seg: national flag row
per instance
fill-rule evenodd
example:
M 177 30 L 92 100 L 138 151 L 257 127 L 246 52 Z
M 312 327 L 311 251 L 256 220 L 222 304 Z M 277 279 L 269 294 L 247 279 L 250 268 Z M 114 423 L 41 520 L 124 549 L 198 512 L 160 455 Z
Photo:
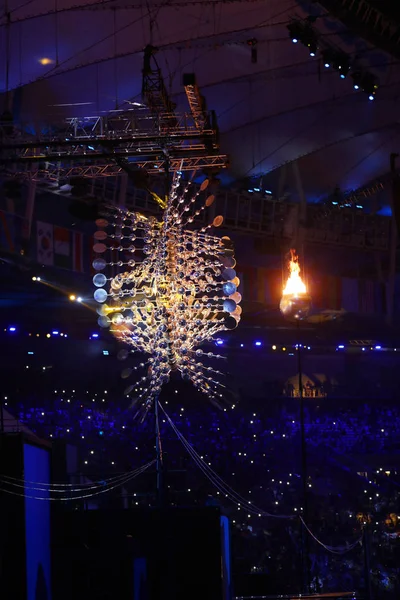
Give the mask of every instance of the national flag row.
M 88 237 L 81 232 L 65 228 L 41 221 L 36 221 L 36 250 L 38 263 L 47 266 L 62 268 L 81 273 L 85 271 L 84 251 L 85 241 Z
M 11 253 L 19 253 L 24 247 L 24 253 L 32 259 L 36 258 L 38 264 L 70 270 L 78 273 L 93 274 L 92 263 L 95 256 L 93 249 L 94 240 L 92 236 L 79 231 L 73 230 L 41 221 L 35 222 L 31 236 L 36 242 L 26 253 L 24 243 L 29 237 L 26 219 L 0 210 L 0 248 Z M 319 309 L 345 310 L 351 312 L 367 314 L 386 314 L 386 304 L 387 284 L 366 279 L 346 278 L 336 277 L 324 274 L 307 275 L 306 284 L 312 297 L 314 306 Z M 261 304 L 271 307 L 278 307 L 282 291 L 286 281 L 287 272 L 277 268 L 259 268 L 239 264 L 236 269 L 241 282 L 239 290 L 242 294 L 244 302 Z M 115 262 L 122 259 L 118 251 L 111 251 L 110 260 Z M 396 286 L 398 295 L 400 295 L 400 279 Z

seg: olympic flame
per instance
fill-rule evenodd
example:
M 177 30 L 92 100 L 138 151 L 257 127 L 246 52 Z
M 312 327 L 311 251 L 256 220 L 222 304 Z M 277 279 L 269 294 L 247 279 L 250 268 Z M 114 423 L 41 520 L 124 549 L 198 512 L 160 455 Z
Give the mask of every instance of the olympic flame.
M 289 271 L 290 273 L 287 281 L 282 293 L 283 296 L 290 295 L 294 296 L 307 293 L 306 287 L 300 275 L 300 267 L 298 257 L 295 250 L 291 248 L 290 252 Z

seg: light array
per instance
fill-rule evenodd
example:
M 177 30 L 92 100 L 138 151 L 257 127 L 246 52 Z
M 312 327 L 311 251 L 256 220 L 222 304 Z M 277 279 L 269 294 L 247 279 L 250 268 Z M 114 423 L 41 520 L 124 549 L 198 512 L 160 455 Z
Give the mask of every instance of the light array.
M 293 43 L 300 43 L 307 47 L 310 53 L 310 57 L 315 57 L 320 49 L 323 64 L 326 69 L 332 68 L 339 73 L 341 79 L 345 79 L 350 72 L 353 79 L 353 89 L 360 90 L 367 94 L 369 100 L 373 101 L 379 86 L 378 80 L 375 75 L 353 63 L 350 56 L 344 52 L 331 46 L 324 44 L 324 48 L 321 49 L 320 37 L 318 33 L 312 26 L 310 20 L 301 21 L 297 20 L 293 20 L 288 26 L 289 35 Z
M 181 185 L 181 173 L 175 173 L 169 197 L 164 201 L 157 197 L 158 202 L 163 209 L 162 220 L 118 207 L 109 207 L 106 218 L 96 220 L 98 228 L 94 250 L 98 255 L 92 266 L 99 272 L 92 278 L 96 289 L 93 297 L 100 305 L 98 309 L 100 327 L 109 327 L 116 337 L 135 350 L 148 355 L 147 363 L 141 363 L 145 371 L 140 383 L 145 388 L 133 401 L 139 403 L 141 415 L 145 416 L 173 371 L 180 372 L 183 378 L 188 379 L 215 404 L 220 405 L 224 397 L 223 386 L 216 378 L 221 372 L 203 363 L 203 359 L 224 358 L 211 352 L 206 353 L 198 346 L 208 341 L 221 331 L 234 329 L 240 320 L 241 310 L 240 306 L 241 296 L 237 290 L 239 282 L 234 269 L 236 264 L 231 238 L 211 236 L 209 229 L 222 225 L 222 217 L 216 217 L 211 224 L 195 231 L 186 229 L 214 200 L 214 195 L 208 196 L 199 209 L 195 203 L 208 186 L 207 179 L 195 193 L 191 195 L 191 182 Z M 131 384 L 124 392 L 128 395 L 141 391 Z M 122 359 L 128 358 L 129 350 L 122 350 L 118 356 Z M 133 369 L 123 370 L 122 377 L 127 378 Z

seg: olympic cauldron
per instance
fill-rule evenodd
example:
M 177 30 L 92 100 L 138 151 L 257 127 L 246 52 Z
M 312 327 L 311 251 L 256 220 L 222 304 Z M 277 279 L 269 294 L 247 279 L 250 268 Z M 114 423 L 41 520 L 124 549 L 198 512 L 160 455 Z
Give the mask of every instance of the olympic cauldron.
M 312 302 L 311 297 L 307 291 L 306 287 L 300 276 L 300 268 L 297 255 L 294 250 L 290 251 L 291 257 L 289 263 L 289 277 L 282 294 L 279 308 L 282 314 L 287 320 L 298 321 L 306 318 L 311 310 Z

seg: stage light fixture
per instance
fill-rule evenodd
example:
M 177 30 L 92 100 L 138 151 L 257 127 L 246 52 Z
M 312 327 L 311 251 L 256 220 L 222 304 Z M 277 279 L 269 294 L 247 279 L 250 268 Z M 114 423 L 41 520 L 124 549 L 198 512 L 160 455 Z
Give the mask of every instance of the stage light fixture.
M 324 63 L 324 67 L 326 68 L 330 68 L 332 65 L 332 64 L 334 58 L 333 54 L 332 49 L 329 48 L 322 51 L 322 55 Z
M 376 92 L 378 88 L 378 81 L 376 76 L 369 72 L 356 71 L 352 76 L 354 82 L 353 86 L 355 90 L 361 90 L 368 95 L 368 99 L 372 102 L 375 98 Z
M 287 27 L 291 39 L 293 43 L 298 43 L 298 42 L 301 38 L 303 33 L 304 27 L 299 21 L 292 21 Z
M 352 74 L 353 82 L 353 87 L 355 90 L 359 90 L 360 89 L 363 75 L 361 71 L 357 71 Z
M 366 72 L 368 73 L 364 73 L 361 82 L 361 89 L 366 93 L 370 94 L 374 94 L 377 88 L 378 88 L 377 81 L 376 77 L 371 73 Z
M 287 27 L 289 32 L 290 37 L 293 43 L 301 42 L 305 46 L 309 49 L 311 57 L 315 57 L 318 49 L 318 35 L 314 30 L 309 23 L 305 22 L 296 21 L 292 21 Z
M 343 80 L 346 77 L 350 70 L 350 60 L 348 56 L 346 54 L 342 53 L 336 53 L 336 55 L 333 61 L 333 68 L 338 71 L 340 72 L 340 76 Z
M 351 68 L 349 56 L 332 48 L 326 48 L 322 53 L 325 68 L 329 68 L 331 67 L 340 73 L 340 76 L 343 80 L 347 75 Z

